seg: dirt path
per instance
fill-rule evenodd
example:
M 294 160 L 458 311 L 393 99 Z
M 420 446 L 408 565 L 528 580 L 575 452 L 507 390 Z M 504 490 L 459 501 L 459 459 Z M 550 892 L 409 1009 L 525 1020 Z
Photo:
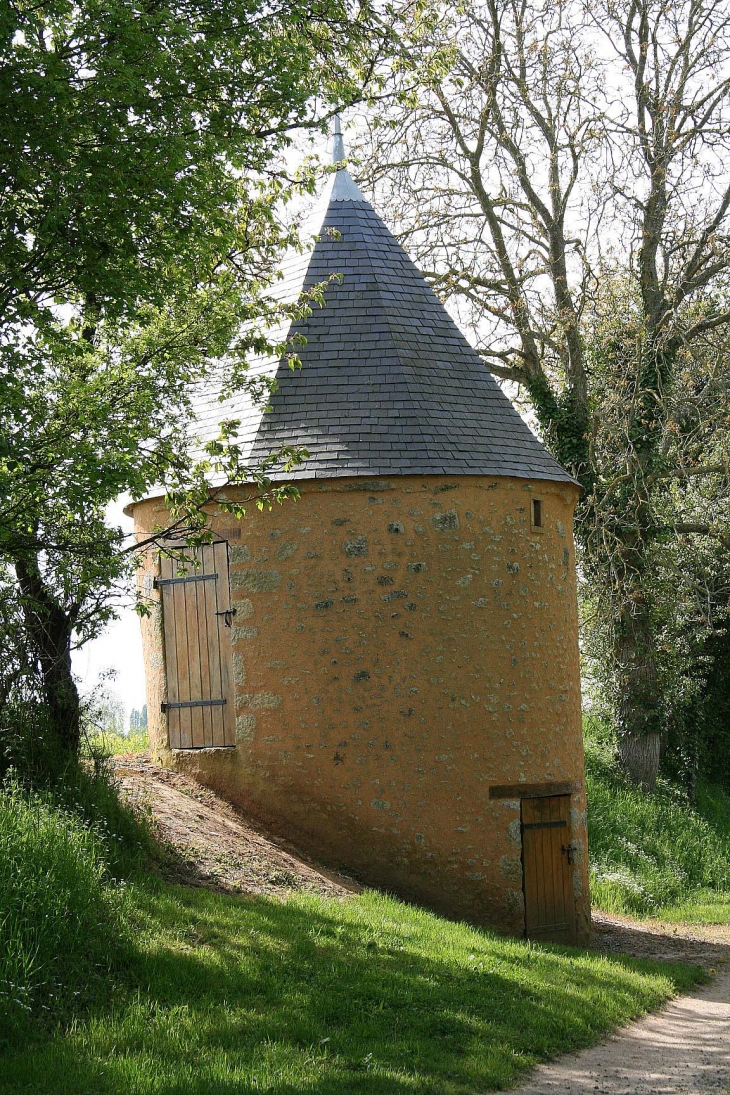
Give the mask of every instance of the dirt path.
M 693 994 L 679 998 L 660 1013 L 651 1015 L 620 1031 L 605 1042 L 580 1053 L 562 1058 L 554 1064 L 539 1067 L 527 1083 L 515 1089 L 513 1095 L 682 1095 L 707 1095 L 730 1091 L 730 969 L 725 968 L 711 983 Z
M 664 923 L 660 921 L 637 921 L 625 916 L 609 915 L 594 909 L 592 913 L 592 948 L 607 954 L 623 954 L 635 957 L 645 957 L 660 961 L 678 961 L 693 965 L 699 965 L 708 970 L 718 967 L 724 962 L 730 961 L 730 925 L 693 925 Z
M 115 773 L 125 795 L 143 809 L 149 810 L 158 839 L 166 855 L 159 871 L 171 881 L 234 892 L 284 896 L 296 890 L 306 890 L 326 895 L 344 896 L 361 890 L 353 880 L 314 864 L 286 842 L 266 832 L 246 818 L 232 806 L 194 781 L 178 773 L 150 764 L 146 754 L 115 757 Z

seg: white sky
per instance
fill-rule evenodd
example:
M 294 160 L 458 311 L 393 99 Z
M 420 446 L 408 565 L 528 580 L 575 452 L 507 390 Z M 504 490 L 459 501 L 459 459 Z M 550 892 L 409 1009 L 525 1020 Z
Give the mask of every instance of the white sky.
M 110 624 L 99 638 L 88 643 L 73 655 L 73 664 L 80 688 L 85 692 L 91 691 L 98 685 L 101 675 L 113 670 L 115 675 L 113 679 L 104 682 L 104 687 L 118 696 L 125 707 L 127 723 L 131 708 L 140 709 L 146 703 L 140 622 L 132 607 L 130 597 L 130 606 L 121 610 L 118 619 Z M 126 499 L 120 499 L 108 508 L 107 515 L 110 523 L 122 526 L 125 532 L 132 532 L 133 521 L 122 513 Z

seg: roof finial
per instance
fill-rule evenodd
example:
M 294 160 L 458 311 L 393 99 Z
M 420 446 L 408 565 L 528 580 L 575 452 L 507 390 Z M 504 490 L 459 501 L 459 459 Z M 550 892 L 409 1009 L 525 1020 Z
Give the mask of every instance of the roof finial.
M 334 116 L 334 131 L 332 147 L 333 164 L 342 164 L 345 159 L 345 152 L 344 141 L 342 133 L 341 122 L 339 114 Z

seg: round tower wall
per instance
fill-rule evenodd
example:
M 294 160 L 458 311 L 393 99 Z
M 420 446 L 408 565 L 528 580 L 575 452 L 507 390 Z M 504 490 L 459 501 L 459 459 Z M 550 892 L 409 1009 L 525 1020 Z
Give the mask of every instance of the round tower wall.
M 300 499 L 260 514 L 253 506 L 242 521 L 218 509 L 210 518 L 213 530 L 229 542 L 231 594 L 236 613 L 231 632 L 237 745 L 228 749 L 169 750 L 163 702 L 165 698 L 164 642 L 153 578 L 159 564 L 152 555 L 140 579 L 154 606 L 143 625 L 152 756 L 214 788 L 277 833 L 330 864 L 450 915 L 520 934 L 524 928 L 521 787 L 546 795 L 569 792 L 572 877 L 577 939 L 585 939 L 589 925 L 583 755 L 572 517 L 578 489 L 569 484 L 508 478 L 400 476 L 302 481 Z M 144 533 L 166 522 L 163 502 L 154 499 L 134 505 L 136 529 Z

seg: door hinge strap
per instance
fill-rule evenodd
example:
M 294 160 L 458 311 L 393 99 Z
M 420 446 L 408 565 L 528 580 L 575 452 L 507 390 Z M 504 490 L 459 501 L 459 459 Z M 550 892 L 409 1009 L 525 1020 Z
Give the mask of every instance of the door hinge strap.
M 210 580 L 217 580 L 219 573 L 210 573 L 183 577 L 179 577 L 167 579 L 155 578 L 153 582 L 153 587 L 158 588 L 169 585 Z
M 522 829 L 527 830 L 560 827 L 566 827 L 567 823 L 565 819 L 559 820 L 541 822 L 527 823 L 522 823 Z
M 165 702 L 161 703 L 161 708 L 162 712 L 172 709 L 219 706 L 227 704 L 227 700 L 225 698 L 219 699 L 198 700 L 178 702 Z

